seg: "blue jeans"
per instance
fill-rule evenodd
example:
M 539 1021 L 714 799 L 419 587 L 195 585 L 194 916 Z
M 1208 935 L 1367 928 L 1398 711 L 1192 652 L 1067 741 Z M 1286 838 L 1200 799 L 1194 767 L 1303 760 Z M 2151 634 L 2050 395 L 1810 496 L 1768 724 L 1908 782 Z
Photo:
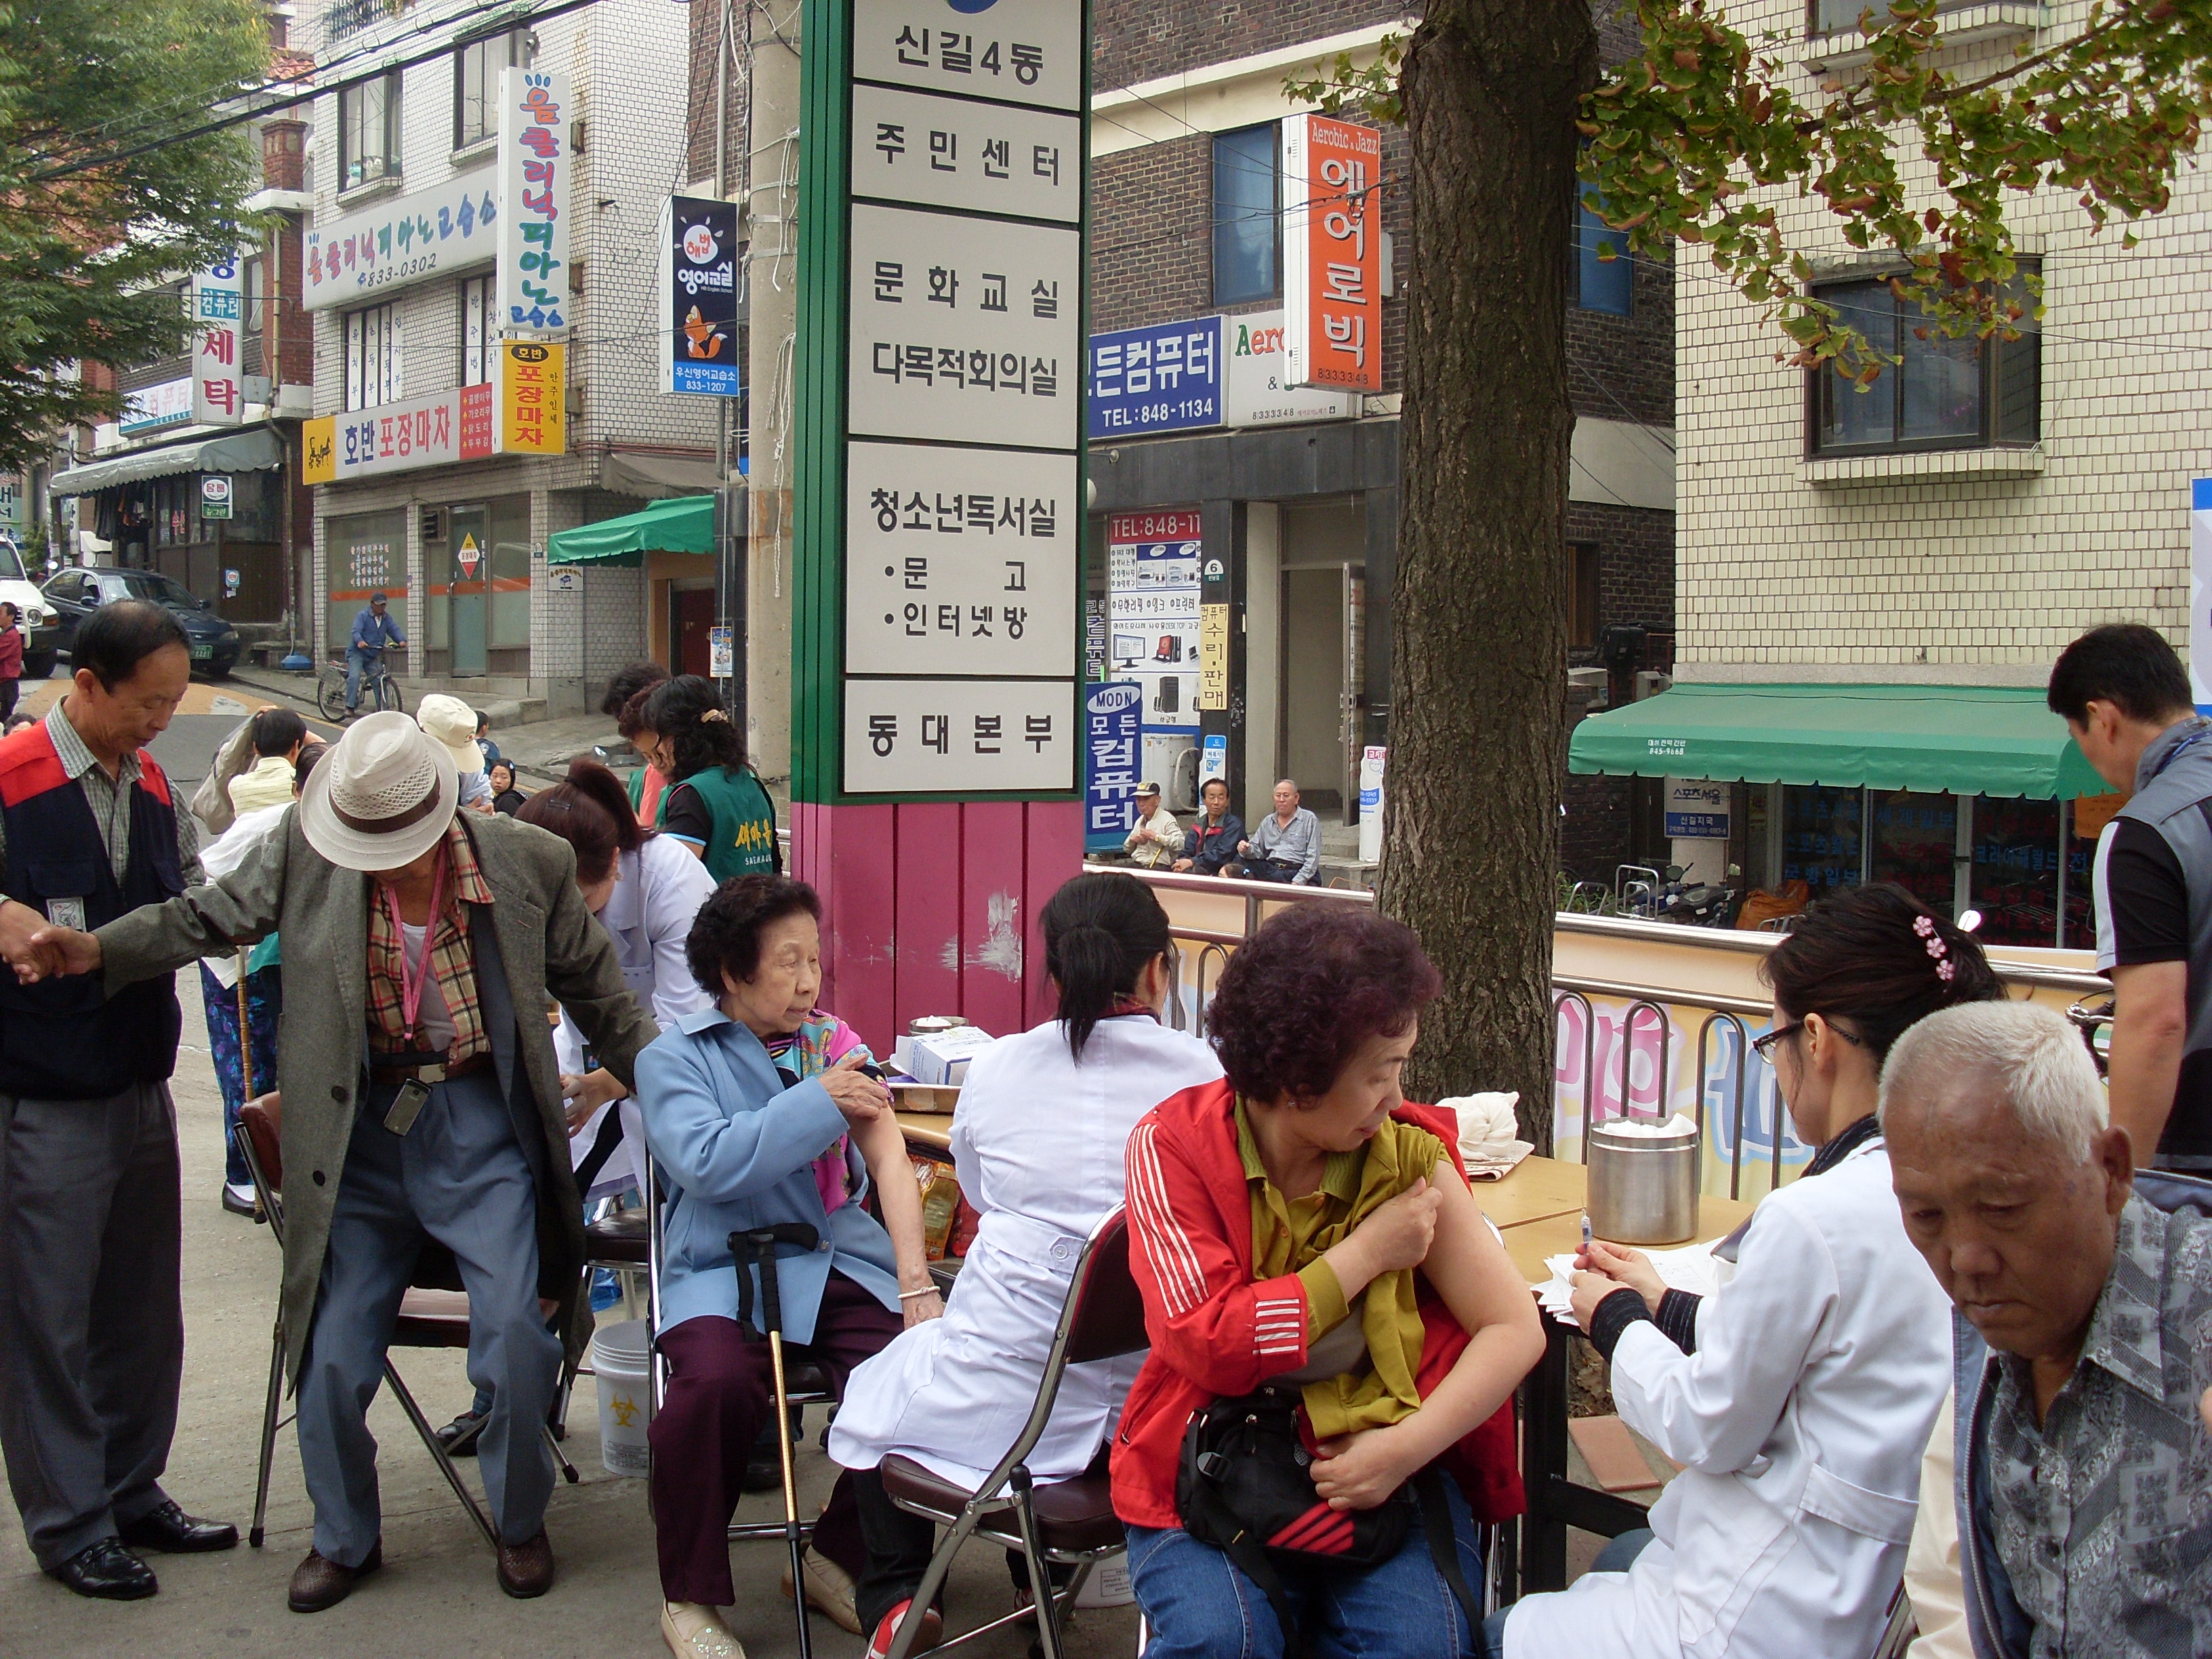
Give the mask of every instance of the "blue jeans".
M 1424 1529 L 1416 1523 L 1396 1556 L 1371 1569 L 1317 1567 L 1284 1574 L 1285 1594 L 1317 1659 L 1465 1659 L 1474 1652 L 1472 1630 L 1451 1589 L 1432 1560 Z M 1194 1540 L 1181 1528 L 1156 1529 L 1129 1526 L 1127 1558 L 1133 1587 L 1152 1633 L 1142 1659 L 1282 1659 L 1286 1644 L 1276 1613 L 1263 1591 L 1217 1547 Z M 1480 1587 L 1482 1575 L 1471 1515 L 1455 1486 L 1445 1481 L 1462 1573 L 1471 1586 Z
M 1626 1572 L 1646 1546 L 1652 1541 L 1655 1534 L 1648 1528 L 1638 1528 L 1617 1535 L 1595 1557 L 1589 1570 L 1594 1572 Z M 1483 1630 L 1486 1646 L 1486 1659 L 1504 1659 L 1504 1626 L 1510 1611 L 1510 1607 L 1503 1609 L 1486 1619 Z
M 344 695 L 345 706 L 349 712 L 357 708 L 362 680 L 381 659 L 381 651 L 365 651 L 356 647 L 349 647 L 347 654 L 347 673 Z
M 201 967 L 203 997 L 213 1065 L 224 1104 L 226 1183 L 241 1187 L 250 1184 L 251 1174 L 236 1139 L 240 1110 L 245 1101 L 242 1053 L 236 988 L 222 987 L 203 961 Z M 276 1037 L 282 1007 L 281 965 L 272 963 L 247 975 L 248 1008 L 253 1078 L 257 1096 L 274 1091 L 276 1081 Z

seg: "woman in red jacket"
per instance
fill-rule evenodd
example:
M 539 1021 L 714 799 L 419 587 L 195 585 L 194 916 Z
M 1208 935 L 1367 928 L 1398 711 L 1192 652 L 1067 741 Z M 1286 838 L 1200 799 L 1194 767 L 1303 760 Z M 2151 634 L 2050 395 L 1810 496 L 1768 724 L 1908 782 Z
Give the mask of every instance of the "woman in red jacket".
M 1454 1130 L 1441 1115 L 1403 1102 L 1399 1078 L 1439 981 L 1409 928 L 1365 911 L 1302 904 L 1273 920 L 1237 952 L 1220 982 L 1208 1021 L 1227 1078 L 1174 1095 L 1138 1123 L 1127 1150 L 1132 1267 L 1145 1299 L 1152 1351 L 1125 1407 L 1112 1451 L 1113 1501 L 1129 1537 L 1129 1571 L 1153 1635 L 1145 1659 L 1277 1659 L 1288 1647 L 1277 1601 L 1221 1548 L 1191 1534 L 1177 1506 L 1177 1474 L 1187 1425 L 1209 1403 L 1273 1387 L 1295 1392 L 1317 1504 L 1300 1531 L 1328 1530 L 1324 1512 L 1373 1510 L 1436 1463 L 1454 1478 L 1442 1483 L 1463 1582 L 1480 1582 L 1472 1523 L 1520 1512 L 1510 1395 L 1544 1348 L 1532 1297 L 1479 1211 L 1453 1153 Z M 1364 1568 L 1268 1552 L 1281 1607 L 1313 1648 L 1388 1659 L 1456 1659 L 1480 1642 L 1417 1520 L 1394 1555 Z

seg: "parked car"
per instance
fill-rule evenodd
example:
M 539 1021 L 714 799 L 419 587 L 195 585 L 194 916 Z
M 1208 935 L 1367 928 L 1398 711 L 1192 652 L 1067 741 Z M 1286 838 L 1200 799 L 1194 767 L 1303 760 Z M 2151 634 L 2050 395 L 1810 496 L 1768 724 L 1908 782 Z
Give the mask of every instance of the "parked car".
M 210 679 L 226 678 L 243 649 L 241 637 L 231 624 L 215 613 L 210 602 L 198 599 L 180 584 L 158 573 L 146 570 L 98 568 L 64 570 L 46 583 L 42 598 L 56 623 L 56 650 L 70 655 L 78 624 L 98 605 L 128 598 L 150 601 L 167 608 L 183 625 L 195 670 L 204 670 Z
M 58 630 L 51 608 L 25 568 L 18 549 L 5 538 L 0 538 L 0 599 L 15 604 L 18 612 L 17 631 L 24 636 L 23 676 L 27 681 L 45 679 L 50 676 L 55 665 Z

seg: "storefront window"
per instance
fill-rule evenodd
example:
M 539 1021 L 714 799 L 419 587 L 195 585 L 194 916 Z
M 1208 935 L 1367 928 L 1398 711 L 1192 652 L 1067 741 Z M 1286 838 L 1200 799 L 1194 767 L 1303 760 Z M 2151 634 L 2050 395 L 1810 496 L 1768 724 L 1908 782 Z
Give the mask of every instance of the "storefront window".
M 1770 867 L 1771 788 L 1765 784 L 1736 785 L 1736 799 L 1743 804 L 1741 820 L 1745 826 L 1740 862 L 1744 872 L 1743 890 L 1778 888 L 1780 878 Z
M 1823 891 L 1860 884 L 1863 866 L 1863 805 L 1861 790 L 1792 786 L 1784 791 L 1783 880 L 1805 879 L 1815 897 Z
M 381 589 L 388 597 L 388 613 L 411 635 L 414 620 L 408 601 L 406 580 L 406 510 L 399 510 L 330 519 L 325 526 L 329 591 L 327 610 L 331 648 L 343 652 L 356 614 L 367 603 L 371 592 Z
M 2056 942 L 2060 855 L 2058 803 L 2051 799 L 1996 799 L 1984 796 L 1974 802 L 1971 901 L 1984 917 L 1978 936 L 1987 944 L 2051 946 Z
M 527 648 L 531 643 L 531 569 L 530 551 L 531 501 L 527 495 L 495 499 L 489 506 L 490 548 L 489 559 L 489 645 L 493 648 Z
M 1958 810 L 1955 797 L 1899 791 L 1876 793 L 1873 804 L 1873 879 L 1901 884 L 1932 910 L 1946 918 L 1952 916 L 1955 896 L 1954 869 Z

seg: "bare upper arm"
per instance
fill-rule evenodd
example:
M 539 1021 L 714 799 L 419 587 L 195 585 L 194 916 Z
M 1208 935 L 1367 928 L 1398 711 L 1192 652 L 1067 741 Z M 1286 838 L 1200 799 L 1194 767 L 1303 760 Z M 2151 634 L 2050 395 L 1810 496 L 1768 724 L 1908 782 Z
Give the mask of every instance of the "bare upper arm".
M 1431 1179 L 1442 1195 L 1434 1237 L 1421 1270 L 1465 1330 L 1472 1334 L 1490 1325 L 1504 1325 L 1524 1329 L 1532 1340 L 1540 1340 L 1540 1328 L 1530 1288 L 1486 1221 L 1469 1188 L 1448 1168 L 1441 1167 Z

